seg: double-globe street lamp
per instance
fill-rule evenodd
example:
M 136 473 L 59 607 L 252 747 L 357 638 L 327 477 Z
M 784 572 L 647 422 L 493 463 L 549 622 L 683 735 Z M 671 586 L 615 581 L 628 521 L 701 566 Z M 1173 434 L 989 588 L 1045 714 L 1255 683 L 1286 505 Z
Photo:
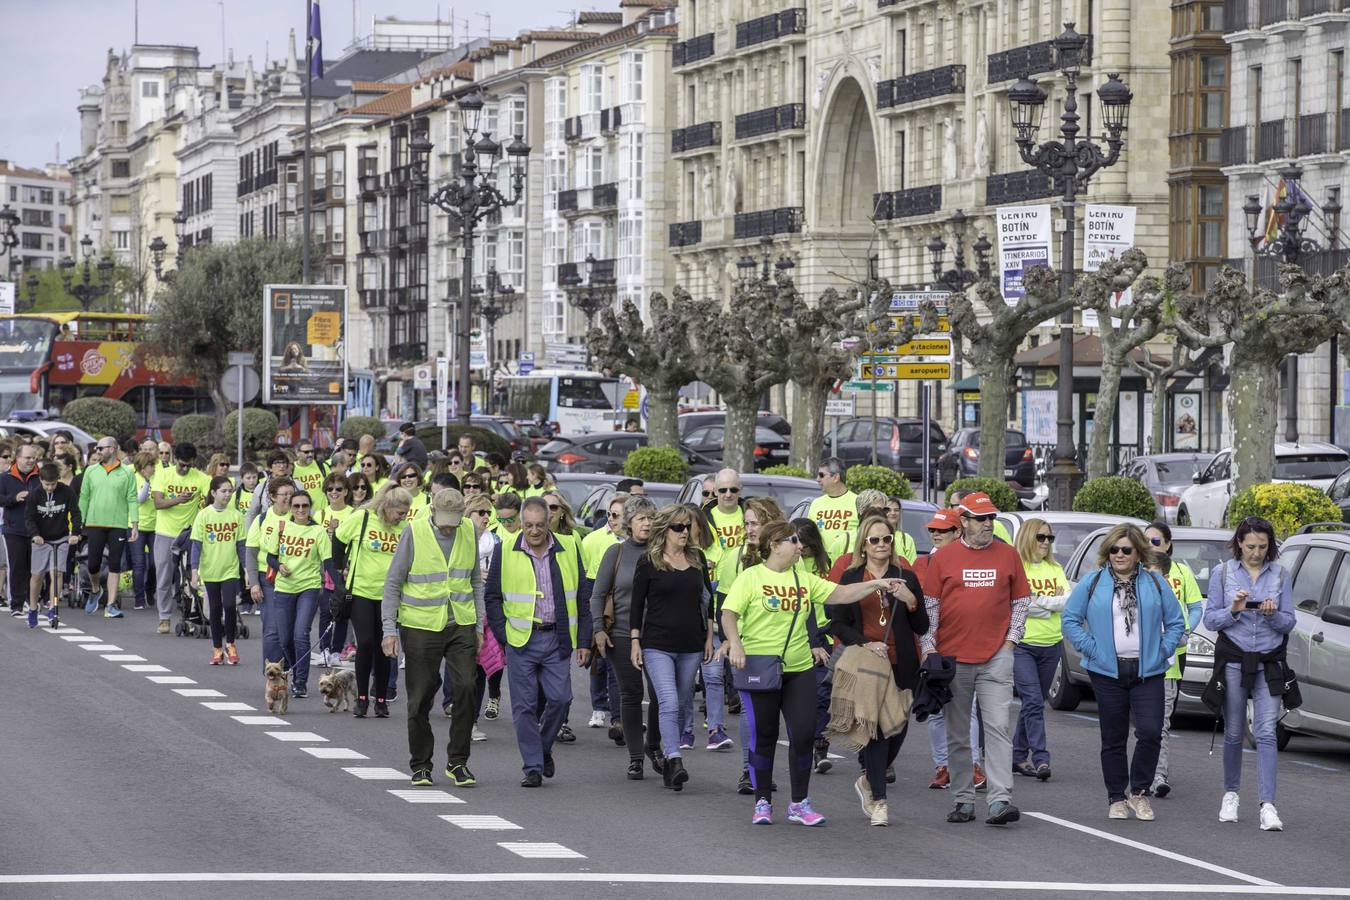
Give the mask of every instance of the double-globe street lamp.
M 471 412 L 470 383 L 470 333 L 473 321 L 473 244 L 478 223 L 520 202 L 523 196 L 529 147 L 519 133 L 507 147 L 492 139 L 491 132 L 478 132 L 480 116 L 486 101 L 482 93 L 475 88 L 462 95 L 445 94 L 443 98 L 456 103 L 464 142 L 460 164 L 447 181 L 426 196 L 426 202 L 448 214 L 459 229 L 462 259 L 460 316 L 456 332 L 458 379 L 456 418 L 460 425 L 468 426 Z M 409 143 L 414 181 L 419 187 L 429 187 L 428 165 L 433 144 L 423 133 Z M 498 170 L 504 153 L 509 160 L 508 190 L 505 194 L 497 188 Z
M 1047 95 L 1025 75 L 1008 92 L 1016 143 L 1024 163 L 1055 179 L 1061 194 L 1062 231 L 1060 285 L 1063 295 L 1071 292 L 1075 271 L 1075 203 L 1094 173 L 1119 161 L 1132 95 L 1116 72 L 1097 90 L 1105 129 L 1105 149 L 1090 138 L 1080 138 L 1077 85 L 1087 39 L 1068 22 L 1063 33 L 1052 41 L 1056 67 L 1065 79 L 1065 96 L 1058 139 L 1036 144 Z M 1067 310 L 1061 320 L 1057 404 L 1057 435 L 1054 464 L 1047 475 L 1049 509 L 1068 510 L 1082 477 L 1075 448 L 1073 402 L 1073 310 Z
M 168 245 L 158 234 L 150 243 L 148 248 L 151 253 L 153 267 L 157 281 L 168 283 L 173 281 L 176 271 L 163 272 L 163 264 Z M 184 229 L 187 219 L 186 214 L 181 210 L 171 218 L 175 228 L 177 250 L 175 258 L 176 269 L 181 268 L 185 249 L 185 238 Z
M 509 313 L 519 295 L 511 284 L 502 282 L 494 265 L 489 267 L 485 276 L 485 283 L 483 287 L 473 286 L 473 295 L 479 298 L 478 313 L 487 324 L 486 361 L 487 383 L 486 412 L 492 415 L 492 399 L 494 391 L 494 369 L 495 327 L 497 322 Z
M 101 256 L 96 264 L 91 264 L 94 253 L 92 239 L 87 235 L 79 242 L 83 260 L 77 264 L 76 260 L 70 256 L 63 257 L 58 264 L 65 292 L 75 297 L 80 303 L 82 308 L 87 311 L 93 301 L 108 294 L 111 288 L 112 274 L 115 265 L 112 259 L 106 255 Z M 76 285 L 73 281 L 73 274 L 78 265 L 81 271 L 81 282 Z M 96 270 L 97 278 L 93 274 Z
M 592 364 L 589 336 L 594 326 L 594 319 L 603 309 L 611 307 L 614 299 L 616 282 L 611 261 L 605 265 L 599 265 L 593 254 L 588 254 L 585 260 L 586 274 L 584 281 L 574 263 L 569 272 L 559 279 L 571 305 L 584 315 L 587 324 L 586 333 L 586 366 L 589 371 Z

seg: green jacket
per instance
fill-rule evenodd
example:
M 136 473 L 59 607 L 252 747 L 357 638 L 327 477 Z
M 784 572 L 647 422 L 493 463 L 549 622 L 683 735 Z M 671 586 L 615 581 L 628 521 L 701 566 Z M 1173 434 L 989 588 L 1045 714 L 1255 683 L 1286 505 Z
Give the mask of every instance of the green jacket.
M 110 470 L 97 463 L 84 470 L 80 490 L 79 505 L 82 518 L 87 526 L 128 529 L 138 521 L 139 508 L 135 473 L 131 467 L 121 463 Z

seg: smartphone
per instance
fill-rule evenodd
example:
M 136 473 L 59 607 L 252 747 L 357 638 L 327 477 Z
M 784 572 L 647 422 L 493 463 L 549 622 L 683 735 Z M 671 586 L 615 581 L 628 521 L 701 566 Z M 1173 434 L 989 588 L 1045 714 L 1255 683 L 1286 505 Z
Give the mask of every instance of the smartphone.
M 1244 607 L 1246 609 L 1252 610 L 1259 609 L 1262 601 L 1256 600 L 1252 600 L 1250 599 L 1245 602 Z

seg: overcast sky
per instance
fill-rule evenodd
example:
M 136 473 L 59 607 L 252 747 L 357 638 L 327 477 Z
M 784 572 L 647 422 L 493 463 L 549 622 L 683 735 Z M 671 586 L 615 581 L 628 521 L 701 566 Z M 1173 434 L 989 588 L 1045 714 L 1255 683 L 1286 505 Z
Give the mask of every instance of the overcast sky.
M 231 48 L 237 61 L 252 55 L 259 70 L 265 57 L 284 58 L 289 29 L 296 29 L 302 56 L 306 0 L 0 0 L 0 56 L 5 72 L 0 79 L 0 157 L 32 168 L 56 160 L 58 142 L 62 161 L 78 153 L 78 92 L 81 87 L 101 82 L 108 49 L 127 50 L 136 39 L 135 10 L 139 6 L 139 41 L 145 43 L 192 45 L 200 49 L 203 66 L 222 60 L 222 47 Z M 368 35 L 372 18 L 392 16 L 407 20 L 435 20 L 450 20 L 453 5 L 456 37 L 487 35 L 489 13 L 492 37 L 511 37 L 523 29 L 566 25 L 575 10 L 618 9 L 618 0 L 445 0 L 438 5 L 434 0 L 321 0 L 325 59 L 336 58 L 352 39 L 354 10 L 358 35 Z

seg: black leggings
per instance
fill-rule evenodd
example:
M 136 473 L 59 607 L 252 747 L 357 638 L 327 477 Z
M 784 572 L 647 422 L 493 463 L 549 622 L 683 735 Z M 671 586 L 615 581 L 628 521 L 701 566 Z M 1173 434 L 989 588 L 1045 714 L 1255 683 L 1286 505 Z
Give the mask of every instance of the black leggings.
M 85 532 L 87 544 L 87 567 L 92 581 L 97 581 L 99 576 L 103 571 L 103 559 L 106 547 L 107 559 L 107 570 L 116 575 L 122 571 L 123 550 L 127 533 L 126 529 L 105 527 L 86 527 Z M 100 589 L 99 584 L 93 584 L 94 591 Z
M 355 596 L 350 606 L 350 620 L 357 647 L 355 662 L 356 688 L 359 697 L 368 697 L 372 671 L 374 675 L 374 695 L 377 700 L 386 699 L 390 670 L 390 658 L 385 655 L 381 647 L 382 636 L 381 601 Z
M 788 734 L 788 755 L 792 802 L 800 802 L 808 796 L 811 770 L 816 710 L 816 676 L 813 668 L 798 672 L 783 673 L 781 689 L 777 691 L 741 691 L 742 704 L 749 717 L 751 743 L 749 749 L 751 779 L 756 799 L 771 800 L 772 773 L 779 732 L 779 716 L 785 721 Z
M 235 644 L 237 619 L 236 606 L 240 583 L 238 579 L 229 579 L 221 582 L 204 581 L 209 610 L 209 623 L 213 647 L 219 650 L 222 646 L 222 633 L 225 643 Z
M 643 754 L 644 744 L 642 713 L 642 704 L 644 693 L 644 674 L 633 666 L 631 658 L 631 638 L 617 636 L 612 639 L 613 645 L 607 658 L 613 667 L 620 694 L 620 721 L 631 760 L 640 760 Z M 648 728 L 645 744 L 660 753 L 659 709 L 654 691 L 650 693 L 652 699 L 648 711 Z
M 907 722 L 901 731 L 891 738 L 873 738 L 858 754 L 859 762 L 865 771 L 871 791 L 873 800 L 883 800 L 887 798 L 886 770 L 896 759 L 907 734 Z

